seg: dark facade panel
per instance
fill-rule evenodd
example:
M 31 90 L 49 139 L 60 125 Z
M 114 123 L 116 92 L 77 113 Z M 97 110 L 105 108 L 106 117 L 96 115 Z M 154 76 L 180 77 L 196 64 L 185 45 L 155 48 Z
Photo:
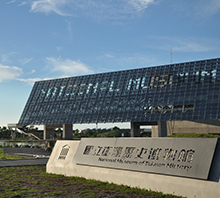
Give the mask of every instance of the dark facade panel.
M 220 119 L 220 58 L 218 59 L 213 59 L 167 65 L 106 73 L 73 77 L 36 82 L 33 88 L 19 121 L 19 125 L 28 125 L 82 123 L 93 123 L 143 121 L 187 120 Z

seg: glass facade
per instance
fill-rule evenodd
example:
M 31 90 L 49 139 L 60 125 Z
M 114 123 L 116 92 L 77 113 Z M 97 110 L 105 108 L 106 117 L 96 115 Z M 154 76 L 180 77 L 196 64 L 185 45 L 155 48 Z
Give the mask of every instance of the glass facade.
M 220 119 L 220 58 L 189 62 L 160 66 L 113 72 L 81 76 L 50 80 L 36 82 L 33 88 L 19 121 L 18 125 L 64 124 L 79 123 L 94 123 L 117 122 L 140 122 L 155 121 L 178 120 L 197 120 Z

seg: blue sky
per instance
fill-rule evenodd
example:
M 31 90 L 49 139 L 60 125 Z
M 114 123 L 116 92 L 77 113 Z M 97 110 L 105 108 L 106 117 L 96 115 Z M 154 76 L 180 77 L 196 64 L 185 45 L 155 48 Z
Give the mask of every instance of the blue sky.
M 0 126 L 5 126 L 9 123 L 17 123 L 30 93 L 34 82 L 38 80 L 105 72 L 160 65 L 170 64 L 170 51 L 172 47 L 172 62 L 174 63 L 220 57 L 220 0 L 180 0 L 176 1 L 170 0 L 68 0 L 0 0 L 0 7 Z

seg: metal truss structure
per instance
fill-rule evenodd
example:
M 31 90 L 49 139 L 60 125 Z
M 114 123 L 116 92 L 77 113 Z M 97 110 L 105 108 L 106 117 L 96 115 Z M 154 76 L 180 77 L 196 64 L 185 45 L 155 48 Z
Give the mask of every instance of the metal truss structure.
M 189 62 L 160 66 L 113 72 L 81 76 L 50 80 L 36 82 L 33 88 L 19 121 L 19 125 L 63 124 L 84 123 L 126 122 L 144 122 L 174 120 L 195 120 L 220 119 L 220 58 L 218 59 L 213 59 Z

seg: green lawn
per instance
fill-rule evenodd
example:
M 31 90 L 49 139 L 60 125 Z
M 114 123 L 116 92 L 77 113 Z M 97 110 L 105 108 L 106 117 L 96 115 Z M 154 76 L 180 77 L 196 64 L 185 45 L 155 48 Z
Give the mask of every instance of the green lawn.
M 167 136 L 168 137 L 187 138 L 220 138 L 220 135 L 208 134 L 204 134 L 190 133 L 184 133 L 180 134 L 175 134 Z
M 46 173 L 46 166 L 24 166 L 20 167 L 4 167 L 0 168 L 0 198 L 17 197 L 31 197 L 29 198 L 36 197 L 34 198 L 43 197 L 76 197 L 80 198 L 84 197 L 91 198 L 97 198 L 106 197 L 111 198 L 115 197 L 126 198 L 158 198 L 160 197 L 169 198 L 178 197 L 175 196 L 138 188 L 132 188 L 128 186 L 122 185 L 118 185 L 111 183 L 106 182 L 102 182 L 95 180 L 88 180 L 84 178 L 78 177 L 66 177 L 61 175 L 49 174 Z

